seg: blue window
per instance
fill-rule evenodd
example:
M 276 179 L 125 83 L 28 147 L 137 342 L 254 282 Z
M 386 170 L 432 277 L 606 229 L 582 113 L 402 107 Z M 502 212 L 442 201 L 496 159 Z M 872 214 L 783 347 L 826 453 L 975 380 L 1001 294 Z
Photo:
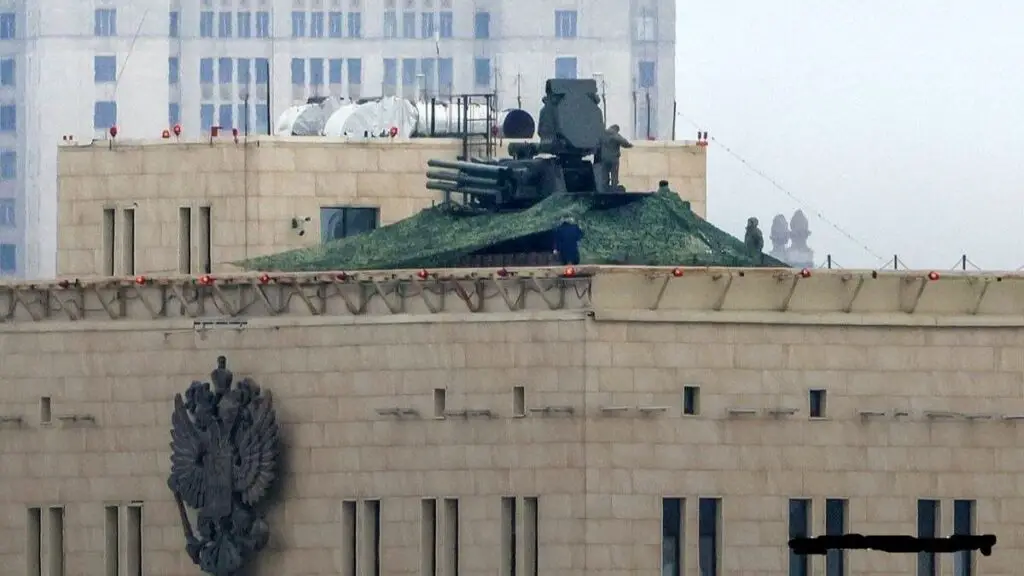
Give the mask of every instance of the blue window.
M 168 79 L 169 85 L 174 85 L 179 83 L 180 79 L 180 66 L 178 57 L 168 57 Z
M 383 62 L 384 74 L 384 84 L 393 86 L 393 85 L 397 84 L 397 60 L 392 58 L 385 58 Z
M 13 13 L 2 13 L 0 16 L 0 39 L 5 40 L 16 39 L 17 36 L 16 31 L 16 15 Z
M 577 59 L 574 57 L 557 57 L 555 63 L 555 77 L 559 79 L 577 79 L 578 70 L 577 67 Z
M 718 576 L 719 572 L 718 558 L 719 552 L 719 530 L 721 501 L 717 498 L 698 498 L 698 573 L 702 576 Z
M 439 90 L 450 92 L 453 84 L 453 58 L 443 58 L 438 61 Z
M 306 36 L 306 13 L 301 11 L 293 11 L 291 14 L 291 34 L 293 38 L 298 38 Z
M 347 62 L 348 81 L 349 85 L 360 85 L 362 76 L 361 72 L 362 68 L 361 63 L 362 63 L 361 59 L 349 59 Z
M 825 506 L 825 531 L 827 536 L 836 536 L 845 534 L 847 526 L 846 514 L 847 508 L 847 499 L 826 499 Z M 827 550 L 825 572 L 826 576 L 845 576 L 845 550 Z
M 343 75 L 344 59 L 330 59 L 328 64 L 329 68 L 329 80 L 330 84 L 341 84 L 343 81 Z
M 475 72 L 474 76 L 475 80 L 475 85 L 480 86 L 489 86 L 491 83 L 491 61 L 487 58 L 475 58 Z
M 250 38 L 252 35 L 252 16 L 251 12 L 239 12 L 237 15 L 237 38 Z
M 208 131 L 213 126 L 214 120 L 214 105 L 210 104 L 202 104 L 200 107 L 200 124 L 202 132 Z
M 305 67 L 305 60 L 300 58 L 293 58 L 291 61 L 291 81 L 293 85 L 303 86 L 306 84 Z
M 228 38 L 232 37 L 233 27 L 233 16 L 231 12 L 220 12 L 218 15 L 218 36 L 221 38 Z
M 398 27 L 397 12 L 393 10 L 384 11 L 383 22 L 383 38 L 396 38 L 398 34 Z
M 683 572 L 680 565 L 680 561 L 683 557 L 682 545 L 683 541 L 684 509 L 684 500 L 680 498 L 663 498 L 662 525 L 662 576 L 681 576 Z
M 435 58 L 429 58 L 425 59 L 422 59 L 420 65 L 420 72 L 424 78 L 425 87 L 429 90 L 433 89 L 437 77 L 436 68 L 437 70 L 436 64 L 437 62 Z
M 415 12 L 404 12 L 402 16 L 402 38 L 416 38 L 416 16 Z
M 436 31 L 436 23 L 435 14 L 432 13 L 425 12 L 421 14 L 421 38 L 434 38 Z
M 212 84 L 214 77 L 214 63 L 212 58 L 202 58 L 200 61 L 200 84 Z
M 17 271 L 17 248 L 15 244 L 3 243 L 5 244 L 0 244 L 0 272 L 5 273 L 13 273 Z
M 225 130 L 230 130 L 234 126 L 233 122 L 234 106 L 230 104 L 222 104 L 219 108 L 218 121 L 219 119 L 218 125 Z
M 172 126 L 180 124 L 181 119 L 180 116 L 180 103 L 171 102 L 168 106 L 168 124 Z
M 811 514 L 811 499 L 789 499 L 789 538 L 810 538 Z M 789 576 L 809 576 L 809 556 L 801 554 L 796 554 L 790 551 L 789 556 Z
M 178 38 L 180 35 L 179 23 L 180 15 L 179 11 L 169 11 L 169 25 L 168 36 L 172 38 Z
M 320 86 L 324 85 L 324 59 L 320 58 L 311 58 L 309 62 L 310 74 L 310 84 L 313 86 Z
M 412 86 L 416 84 L 417 68 L 417 59 L 402 59 L 402 77 L 403 85 L 408 86 Z
M 953 500 L 953 536 L 964 536 L 974 534 L 975 500 Z M 953 571 L 955 576 L 972 576 L 974 572 L 973 552 L 969 550 L 955 551 Z
M 204 11 L 200 13 L 200 37 L 205 38 L 211 38 L 214 34 L 214 13 L 211 11 Z
M 255 75 L 256 83 L 260 85 L 266 85 L 269 81 L 269 60 L 265 58 L 257 58 L 255 61 Z
M 271 29 L 269 12 L 265 11 L 260 11 L 256 13 L 256 37 L 261 38 L 266 38 L 270 36 Z
M 257 104 L 255 107 L 255 121 L 256 123 L 255 128 L 258 133 L 267 133 L 269 130 L 269 108 L 267 104 Z
M 251 72 L 250 59 L 238 59 L 237 64 L 237 80 L 239 85 L 248 85 L 251 80 Z
M 17 176 L 17 155 L 15 151 L 11 150 L 0 151 L 0 180 L 14 180 Z
M 97 101 L 94 105 L 94 129 L 99 130 L 104 130 L 117 125 L 117 106 L 116 102 L 110 101 Z
M 577 38 L 577 11 L 573 10 L 555 10 L 555 36 L 559 38 Z
M 443 11 L 439 13 L 439 36 L 442 38 L 453 38 L 453 13 L 450 11 Z
M 0 132 L 17 132 L 17 107 L 13 104 L 0 106 Z
M 117 35 L 117 17 L 116 9 L 96 9 L 94 13 L 94 36 L 103 37 L 111 37 Z
M 231 84 L 233 81 L 233 60 L 230 58 L 219 58 L 217 63 L 218 67 L 218 79 L 220 84 Z
M 106 56 L 94 56 L 94 83 L 111 83 L 116 81 L 116 76 L 117 72 L 116 65 L 116 56 L 104 55 Z
M 340 38 L 343 36 L 344 20 L 342 12 L 330 12 L 328 19 L 328 33 L 330 38 Z
M 917 513 L 918 538 L 939 538 L 940 515 L 939 517 L 940 504 L 938 500 L 926 500 L 918 500 Z M 935 552 L 919 552 L 917 563 L 917 576 L 937 576 L 938 569 Z
M 0 60 L 0 86 L 10 87 L 16 85 L 16 69 L 15 60 L 12 58 L 8 58 Z
M 14 227 L 17 221 L 16 214 L 16 201 L 11 198 L 0 199 L 0 227 Z
M 361 12 L 350 12 L 347 19 L 348 27 L 348 36 L 351 38 L 362 38 L 361 21 Z
M 476 12 L 474 18 L 474 37 L 478 39 L 486 39 L 490 38 L 490 32 L 491 16 L 489 12 Z
M 656 63 L 653 61 L 640 61 L 638 67 L 638 83 L 641 88 L 652 88 L 656 86 Z
M 323 38 L 325 25 L 324 18 L 325 16 L 323 12 L 311 12 L 310 27 L 310 32 L 309 36 L 313 38 Z

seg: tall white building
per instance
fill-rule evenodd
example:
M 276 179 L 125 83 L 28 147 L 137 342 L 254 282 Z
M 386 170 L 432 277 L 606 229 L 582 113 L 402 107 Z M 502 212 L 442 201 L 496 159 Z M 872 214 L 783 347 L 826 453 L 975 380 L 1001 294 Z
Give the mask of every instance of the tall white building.
M 110 126 L 118 126 L 118 138 L 158 138 L 163 130 L 180 123 L 185 137 L 198 137 L 214 125 L 265 134 L 270 120 L 289 106 L 310 96 L 331 94 L 353 98 L 398 94 L 406 96 L 496 92 L 500 108 L 522 107 L 536 114 L 547 77 L 596 78 L 606 98 L 608 119 L 636 138 L 672 138 L 674 92 L 675 0 L 74 0 L 0 0 L 0 275 L 51 277 L 55 274 L 57 146 L 66 134 L 79 141 L 108 137 Z

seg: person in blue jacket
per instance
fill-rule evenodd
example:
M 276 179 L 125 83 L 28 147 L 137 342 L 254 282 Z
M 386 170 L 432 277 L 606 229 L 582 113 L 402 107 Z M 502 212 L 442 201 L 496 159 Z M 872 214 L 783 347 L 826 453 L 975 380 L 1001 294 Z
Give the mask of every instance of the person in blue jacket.
M 554 251 L 563 265 L 578 265 L 580 262 L 579 243 L 582 239 L 584 235 L 583 231 L 576 223 L 574 218 L 570 218 L 563 221 L 554 231 L 555 241 Z

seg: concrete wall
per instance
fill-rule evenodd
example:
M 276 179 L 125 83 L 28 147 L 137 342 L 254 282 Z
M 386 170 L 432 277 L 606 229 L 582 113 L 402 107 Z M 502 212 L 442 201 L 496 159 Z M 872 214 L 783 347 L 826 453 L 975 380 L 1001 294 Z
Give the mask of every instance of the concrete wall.
M 539 497 L 540 574 L 661 574 L 661 498 L 685 497 L 685 574 L 697 574 L 697 498 L 722 497 L 721 574 L 787 574 L 787 499 L 813 498 L 813 534 L 823 534 L 825 498 L 849 498 L 849 532 L 916 534 L 916 499 L 942 499 L 942 535 L 951 534 L 953 499 L 976 499 L 975 530 L 1000 538 L 992 557 L 975 556 L 976 574 L 1015 575 L 1023 549 L 1020 488 L 1024 361 L 1024 285 L 1018 277 L 949 277 L 923 284 L 920 274 L 833 273 L 800 280 L 784 307 L 768 287 L 791 284 L 793 274 L 687 270 L 680 279 L 665 270 L 597 271 L 576 280 L 564 307 L 546 305 L 532 294 L 525 310 L 502 309 L 495 285 L 486 286 L 491 305 L 475 315 L 450 307 L 435 313 L 323 313 L 239 314 L 231 327 L 149 316 L 142 305 L 115 321 L 93 303 L 78 321 L 64 320 L 67 307 L 35 322 L 25 314 L 40 286 L 20 286 L 17 320 L 0 325 L 5 381 L 0 390 L 0 417 L 23 417 L 23 424 L 4 423 L 0 514 L 1 556 L 12 572 L 24 570 L 27 506 L 63 506 L 68 575 L 103 573 L 104 504 L 142 503 L 145 573 L 155 576 L 192 574 L 167 484 L 170 398 L 212 370 L 215 356 L 225 354 L 237 377 L 250 376 L 273 393 L 287 444 L 282 500 L 270 514 L 273 548 L 262 555 L 258 574 L 279 576 L 345 573 L 342 500 L 381 499 L 382 575 L 421 573 L 421 498 L 459 498 L 460 575 L 479 576 L 500 573 L 501 497 Z M 915 555 L 848 552 L 848 574 L 913 574 Z M 448 410 L 491 409 L 494 419 L 433 418 L 433 390 L 446 389 Z M 574 415 L 513 414 L 513 389 L 524 386 L 527 407 L 572 406 Z M 681 415 L 682 387 L 700 386 L 700 414 Z M 826 416 L 808 418 L 808 390 L 827 391 Z M 154 281 L 121 302 L 168 293 L 166 284 Z M 912 310 L 896 300 L 902 286 L 921 286 Z M 847 311 L 843 285 L 863 279 L 853 311 Z M 376 410 L 413 407 L 422 416 L 398 421 Z M 40 398 L 50 397 L 54 423 L 40 423 Z M 79 289 L 107 297 L 119 287 L 82 285 Z M 95 424 L 61 421 L 58 416 L 93 415 Z M 0 304 L 10 303 L 14 289 L 0 286 Z M 941 575 L 952 575 L 952 557 L 941 558 Z M 823 573 L 824 559 L 816 558 L 812 573 Z M 313 276 L 295 276 L 297 284 L 314 283 Z M 224 278 L 224 291 L 244 280 Z
M 60 275 L 90 276 L 104 274 L 103 209 L 116 209 L 120 227 L 124 209 L 135 210 L 135 273 L 172 273 L 179 270 L 179 207 L 191 206 L 194 220 L 201 206 L 210 206 L 212 220 L 213 271 L 230 270 L 232 261 L 320 243 L 319 208 L 327 206 L 379 206 L 382 224 L 389 224 L 409 216 L 441 199 L 439 194 L 425 189 L 426 161 L 431 158 L 455 159 L 462 145 L 455 140 L 417 139 L 403 141 L 346 143 L 315 138 L 292 139 L 261 137 L 236 145 L 229 136 L 212 143 L 99 143 L 88 146 L 67 146 L 60 148 L 60 233 L 58 257 Z M 638 142 L 623 154 L 621 182 L 633 190 L 655 190 L 660 179 L 669 179 L 674 189 L 703 217 L 706 209 L 706 149 L 678 142 Z M 115 274 L 124 274 L 124 242 L 115 241 Z M 290 221 L 308 218 L 300 237 Z M 192 253 L 199 252 L 199 234 L 193 231 Z M 193 273 L 200 258 L 193 256 Z

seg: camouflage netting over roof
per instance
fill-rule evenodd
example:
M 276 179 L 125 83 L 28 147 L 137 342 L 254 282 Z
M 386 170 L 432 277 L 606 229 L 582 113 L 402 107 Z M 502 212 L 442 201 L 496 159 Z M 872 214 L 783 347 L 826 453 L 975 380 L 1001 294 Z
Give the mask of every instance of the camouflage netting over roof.
M 698 217 L 675 193 L 665 192 L 643 196 L 623 205 L 604 208 L 594 196 L 554 195 L 524 211 L 511 213 L 459 213 L 440 206 L 425 210 L 407 219 L 363 235 L 341 239 L 321 245 L 252 259 L 237 264 L 248 270 L 278 271 L 373 270 L 457 267 L 468 256 L 500 243 L 548 232 L 572 216 L 585 234 L 580 246 L 582 264 L 618 264 L 664 266 L 687 265 L 745 267 L 765 266 L 782 267 L 786 265 L 766 255 L 751 254 L 742 242 Z

